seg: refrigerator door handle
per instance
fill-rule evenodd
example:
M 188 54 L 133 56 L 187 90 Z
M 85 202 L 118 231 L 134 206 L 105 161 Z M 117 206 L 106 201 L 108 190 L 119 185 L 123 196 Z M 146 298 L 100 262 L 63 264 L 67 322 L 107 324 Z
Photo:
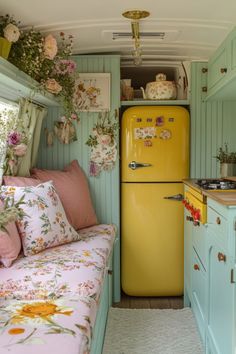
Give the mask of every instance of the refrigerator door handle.
M 182 201 L 184 197 L 183 196 L 180 192 L 179 194 L 171 196 L 167 196 L 163 198 L 165 199 L 177 201 Z
M 141 163 L 134 161 L 133 161 L 129 163 L 128 166 L 130 168 L 133 170 L 138 169 L 136 168 L 147 167 L 153 166 L 149 163 Z

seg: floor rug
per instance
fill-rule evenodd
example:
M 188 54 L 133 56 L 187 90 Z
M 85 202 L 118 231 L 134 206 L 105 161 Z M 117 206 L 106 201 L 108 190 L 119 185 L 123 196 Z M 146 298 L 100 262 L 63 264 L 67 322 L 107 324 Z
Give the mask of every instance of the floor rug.
M 127 309 L 111 308 L 109 312 L 107 327 L 103 351 L 103 354 L 203 354 L 203 349 L 194 318 L 190 309 L 186 308 L 179 310 L 165 309 L 167 310 L 145 309 Z

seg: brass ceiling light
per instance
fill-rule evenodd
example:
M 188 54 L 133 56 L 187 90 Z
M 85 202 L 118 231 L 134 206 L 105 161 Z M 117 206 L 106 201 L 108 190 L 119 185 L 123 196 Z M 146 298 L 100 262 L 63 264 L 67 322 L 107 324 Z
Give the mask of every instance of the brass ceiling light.
M 125 18 L 131 19 L 132 38 L 134 39 L 134 49 L 132 53 L 134 60 L 134 64 L 137 65 L 141 65 L 142 61 L 141 54 L 142 54 L 140 42 L 139 25 L 139 20 L 147 17 L 151 14 L 147 11 L 143 10 L 129 10 L 131 11 L 127 11 L 122 14 Z

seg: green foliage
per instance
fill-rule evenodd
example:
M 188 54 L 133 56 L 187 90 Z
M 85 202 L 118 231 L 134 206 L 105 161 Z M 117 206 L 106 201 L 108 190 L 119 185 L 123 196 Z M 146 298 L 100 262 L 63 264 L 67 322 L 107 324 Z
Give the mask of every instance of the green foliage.
M 236 163 L 236 152 L 229 152 L 228 145 L 226 142 L 224 145 L 224 148 L 222 147 L 219 148 L 219 152 L 218 153 L 215 157 L 221 163 Z
M 2 231 L 6 231 L 7 233 L 6 227 L 9 223 L 17 220 L 21 220 L 26 214 L 24 212 L 20 207 L 23 204 L 25 204 L 24 199 L 24 194 L 16 204 L 13 197 L 7 197 L 4 201 L 4 205 L 3 210 L 0 211 L 0 230 Z

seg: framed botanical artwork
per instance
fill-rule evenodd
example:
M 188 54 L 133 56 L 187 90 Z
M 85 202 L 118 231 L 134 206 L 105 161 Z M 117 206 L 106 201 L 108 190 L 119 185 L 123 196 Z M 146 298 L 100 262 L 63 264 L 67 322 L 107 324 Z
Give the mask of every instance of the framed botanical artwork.
M 110 111 L 110 73 L 80 73 L 78 78 L 76 80 L 75 93 L 73 99 L 78 111 L 91 111 L 95 112 L 104 111 Z

